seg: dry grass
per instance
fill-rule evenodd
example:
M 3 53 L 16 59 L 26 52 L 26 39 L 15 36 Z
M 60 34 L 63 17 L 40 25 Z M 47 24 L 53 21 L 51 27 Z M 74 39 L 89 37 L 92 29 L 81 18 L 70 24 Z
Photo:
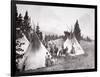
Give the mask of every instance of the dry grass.
M 94 57 L 95 59 L 94 51 L 95 53 L 94 48 L 94 42 L 93 41 L 91 42 L 81 41 L 81 43 L 80 44 L 85 52 L 85 54 L 83 55 L 76 56 L 72 57 L 72 56 L 61 57 L 57 57 L 57 60 L 55 65 L 48 67 L 38 69 L 34 70 L 29 71 L 31 72 L 36 72 L 49 71 L 53 71 L 66 70 L 70 70 L 85 69 L 93 69 L 94 67 Z

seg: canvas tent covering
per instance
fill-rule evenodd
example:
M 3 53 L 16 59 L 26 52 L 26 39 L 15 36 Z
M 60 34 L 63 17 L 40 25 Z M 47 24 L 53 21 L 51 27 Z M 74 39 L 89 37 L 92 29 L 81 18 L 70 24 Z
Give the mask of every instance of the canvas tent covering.
M 31 70 L 43 67 L 47 66 L 45 65 L 46 61 L 46 58 L 49 54 L 49 57 L 51 57 L 50 53 L 49 53 L 42 43 L 39 39 L 36 33 L 34 31 L 30 38 L 32 38 L 32 39 L 29 44 L 26 51 L 25 52 L 24 57 L 23 55 L 23 59 L 21 59 L 18 65 L 18 68 L 21 70 L 26 70 L 24 71 L 28 70 Z
M 74 36 L 72 39 L 67 38 L 67 39 L 64 43 L 64 49 L 67 47 L 68 48 L 67 53 L 72 56 L 74 56 L 84 54 L 84 51 Z
M 80 45 L 77 39 L 76 38 L 74 31 L 75 33 L 75 26 L 72 27 L 71 25 L 71 28 L 67 28 L 71 31 L 66 33 L 68 33 L 68 34 L 67 38 L 63 45 L 63 46 L 65 50 L 67 46 L 67 53 L 72 56 L 74 56 L 84 54 L 84 51 Z

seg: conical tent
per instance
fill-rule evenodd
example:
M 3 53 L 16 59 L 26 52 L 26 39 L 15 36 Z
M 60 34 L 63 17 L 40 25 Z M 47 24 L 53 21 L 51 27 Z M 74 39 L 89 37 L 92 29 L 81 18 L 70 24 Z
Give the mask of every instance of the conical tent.
M 69 36 L 67 36 L 66 42 L 65 40 L 63 47 L 64 45 L 64 49 L 66 49 L 67 46 L 67 53 L 72 56 L 74 56 L 84 54 L 84 51 L 77 40 L 74 33 L 75 29 L 76 28 L 72 29 L 72 25 L 71 27 L 71 31 Z
M 49 52 L 47 50 L 39 39 L 36 33 L 34 31 L 33 34 L 31 36 L 32 39 L 26 51 L 25 55 L 24 55 L 22 60 L 19 64 L 20 71 L 21 70 L 31 70 L 43 67 L 47 66 L 45 65 L 46 61 L 46 57 L 47 55 L 51 56 Z
M 67 47 L 68 50 L 67 51 L 68 54 L 72 56 L 74 56 L 84 54 L 84 51 L 74 36 L 72 39 L 67 38 L 67 39 L 64 43 L 64 49 Z

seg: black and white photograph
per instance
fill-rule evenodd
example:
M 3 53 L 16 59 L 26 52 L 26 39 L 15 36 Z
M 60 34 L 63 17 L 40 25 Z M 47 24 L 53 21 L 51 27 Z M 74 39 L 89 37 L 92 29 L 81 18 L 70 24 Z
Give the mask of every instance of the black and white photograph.
M 15 49 L 16 56 L 15 54 L 16 73 L 29 73 L 44 72 L 63 71 L 78 70 L 91 69 L 95 69 L 95 55 L 96 57 L 95 50 L 95 9 L 93 8 L 87 8 L 81 7 L 83 8 L 77 7 L 72 7 L 68 6 L 64 7 L 58 6 L 36 5 L 20 4 L 16 4 L 16 9 L 15 7 L 16 13 L 15 11 L 16 23 L 15 27 L 16 29 L 16 39 L 15 37 L 16 45 L 16 51 Z

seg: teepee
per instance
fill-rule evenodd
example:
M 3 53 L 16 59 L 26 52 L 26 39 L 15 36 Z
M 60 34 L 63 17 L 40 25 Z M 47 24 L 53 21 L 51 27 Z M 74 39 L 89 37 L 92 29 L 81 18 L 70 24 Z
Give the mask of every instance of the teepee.
M 67 39 L 64 43 L 64 49 L 67 47 L 68 50 L 67 51 L 68 54 L 72 56 L 74 56 L 84 54 L 84 51 L 74 36 L 72 39 L 67 38 Z
M 67 38 L 63 45 L 64 49 L 68 48 L 67 49 L 67 53 L 72 56 L 74 56 L 84 54 L 84 51 L 77 40 L 74 33 L 74 28 L 73 31 L 71 27 L 71 31 L 69 36 L 67 36 Z
M 31 39 L 30 43 L 24 55 L 22 60 L 20 61 L 19 66 L 20 70 L 25 70 L 23 71 L 36 69 L 39 68 L 47 66 L 45 65 L 46 61 L 46 57 L 48 54 L 50 58 L 51 57 L 50 53 L 49 53 L 42 43 L 39 39 L 36 33 L 34 32 L 33 32 L 30 37 Z

